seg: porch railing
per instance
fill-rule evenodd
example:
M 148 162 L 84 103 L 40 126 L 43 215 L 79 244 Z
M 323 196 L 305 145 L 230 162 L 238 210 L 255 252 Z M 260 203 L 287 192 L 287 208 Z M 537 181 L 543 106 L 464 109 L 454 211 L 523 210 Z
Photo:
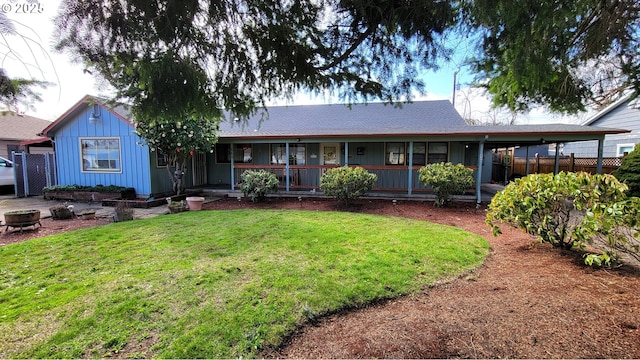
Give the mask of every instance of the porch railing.
M 237 164 L 233 167 L 235 183 L 234 188 L 238 188 L 238 186 L 241 181 L 241 174 L 247 170 L 258 170 L 262 169 L 274 173 L 280 181 L 280 189 L 286 189 L 287 181 L 287 177 L 289 182 L 289 190 L 306 190 L 319 189 L 321 176 L 327 170 L 339 166 L 331 165 L 289 165 L 287 174 L 287 169 L 286 165 L 267 165 Z M 388 166 L 366 165 L 356 165 L 364 168 L 368 171 L 377 175 L 378 179 L 372 190 L 376 191 L 403 192 L 407 192 L 409 184 L 409 172 L 407 166 Z M 419 180 L 418 171 L 421 166 L 413 166 L 411 172 L 411 191 L 424 192 L 429 191 L 429 188 L 422 184 Z

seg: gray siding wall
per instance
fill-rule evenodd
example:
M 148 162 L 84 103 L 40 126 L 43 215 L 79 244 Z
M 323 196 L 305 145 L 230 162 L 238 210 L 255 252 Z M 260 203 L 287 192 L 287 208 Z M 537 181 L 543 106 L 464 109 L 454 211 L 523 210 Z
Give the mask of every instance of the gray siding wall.
M 628 107 L 629 101 L 622 104 L 591 124 L 591 126 L 631 130 L 631 133 L 610 135 L 606 135 L 603 147 L 603 157 L 613 157 L 617 156 L 618 144 L 636 144 L 640 142 L 640 110 Z M 598 141 L 587 141 L 585 142 L 568 143 L 564 145 L 563 154 L 568 155 L 572 153 L 577 157 L 597 157 Z

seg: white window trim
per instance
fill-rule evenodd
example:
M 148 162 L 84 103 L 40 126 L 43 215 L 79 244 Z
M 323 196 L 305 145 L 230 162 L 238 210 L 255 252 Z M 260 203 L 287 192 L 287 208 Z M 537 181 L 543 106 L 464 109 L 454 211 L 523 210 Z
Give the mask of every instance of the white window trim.
M 634 143 L 626 143 L 624 144 L 617 144 L 617 149 L 616 151 L 617 157 L 621 157 L 625 154 L 622 152 L 621 153 L 621 149 L 627 147 L 631 147 L 632 152 L 636 144 Z
M 122 173 L 123 168 L 122 157 L 122 142 L 120 137 L 102 137 L 96 136 L 94 137 L 89 136 L 85 137 L 79 137 L 78 141 L 79 151 L 79 164 L 81 172 L 89 174 L 104 173 L 112 174 L 117 173 Z M 118 140 L 119 147 L 118 152 L 118 162 L 120 165 L 119 169 L 104 169 L 90 170 L 86 170 L 83 165 L 83 148 L 82 146 L 83 140 Z

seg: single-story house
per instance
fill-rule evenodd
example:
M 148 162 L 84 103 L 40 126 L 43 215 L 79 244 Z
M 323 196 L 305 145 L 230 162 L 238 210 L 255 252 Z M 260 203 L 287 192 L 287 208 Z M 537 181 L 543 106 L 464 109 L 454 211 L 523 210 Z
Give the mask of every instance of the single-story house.
M 51 124 L 51 121 L 27 115 L 8 112 L 0 115 L 0 156 L 10 159 L 13 151 L 17 152 L 25 150 L 29 153 L 35 153 L 40 154 L 54 151 L 50 141 L 37 135 L 42 129 Z M 38 146 L 30 147 L 30 145 L 37 142 Z
M 633 94 L 629 93 L 584 121 L 581 125 L 586 126 L 619 128 L 629 130 L 627 133 L 607 134 L 605 137 L 602 150 L 604 157 L 622 157 L 626 153 L 632 151 L 636 144 L 640 142 L 640 98 L 633 98 Z M 563 155 L 573 154 L 577 157 L 594 157 L 598 155 L 598 141 L 585 141 L 583 142 L 573 142 L 564 144 L 563 149 Z
M 280 177 L 282 190 L 288 192 L 318 190 L 321 174 L 327 169 L 338 166 L 361 166 L 379 175 L 374 191 L 411 195 L 429 190 L 418 179 L 417 171 L 423 165 L 436 162 L 461 163 L 475 170 L 477 196 L 480 200 L 479 183 L 491 181 L 491 157 L 487 155 L 495 148 L 590 140 L 602 141 L 607 134 L 620 134 L 626 130 L 573 125 L 468 126 L 449 101 L 421 101 L 394 106 L 378 103 L 347 105 L 276 106 L 260 111 L 245 121 L 228 116 L 220 125 L 220 137 L 213 153 L 195 155 L 185 176 L 187 187 L 218 188 L 235 191 L 240 181 L 240 174 L 247 169 L 266 169 Z M 131 116 L 126 107 L 112 108 L 98 98 L 86 96 L 42 132 L 55 142 L 59 184 L 102 185 L 117 185 L 133 187 L 140 196 L 158 196 L 172 189 L 160 156 L 151 151 L 133 131 Z

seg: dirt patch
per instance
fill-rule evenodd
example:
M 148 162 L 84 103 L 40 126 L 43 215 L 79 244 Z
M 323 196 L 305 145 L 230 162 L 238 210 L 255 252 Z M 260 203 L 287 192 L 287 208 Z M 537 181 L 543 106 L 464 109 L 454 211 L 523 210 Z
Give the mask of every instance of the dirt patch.
M 271 198 L 260 204 L 228 198 L 202 205 L 205 210 L 246 208 L 265 209 L 339 210 L 407 217 L 455 226 L 485 237 L 491 244 L 491 254 L 483 266 L 472 273 L 455 280 L 439 284 L 420 293 L 360 309 L 327 317 L 296 332 L 281 348 L 264 350 L 261 357 L 320 358 L 555 358 L 640 358 L 640 276 L 634 267 L 614 270 L 596 270 L 582 266 L 576 253 L 557 250 L 538 243 L 530 236 L 520 231 L 506 228 L 501 236 L 493 237 L 484 222 L 485 208 L 476 209 L 474 203 L 459 203 L 448 209 L 434 208 L 431 202 L 397 201 L 395 205 L 389 200 L 359 200 L 355 206 L 347 208 L 337 206 L 334 201 L 321 199 Z M 1 234 L 0 245 L 68 230 L 107 223 L 110 219 L 59 221 L 44 218 L 42 228 Z

